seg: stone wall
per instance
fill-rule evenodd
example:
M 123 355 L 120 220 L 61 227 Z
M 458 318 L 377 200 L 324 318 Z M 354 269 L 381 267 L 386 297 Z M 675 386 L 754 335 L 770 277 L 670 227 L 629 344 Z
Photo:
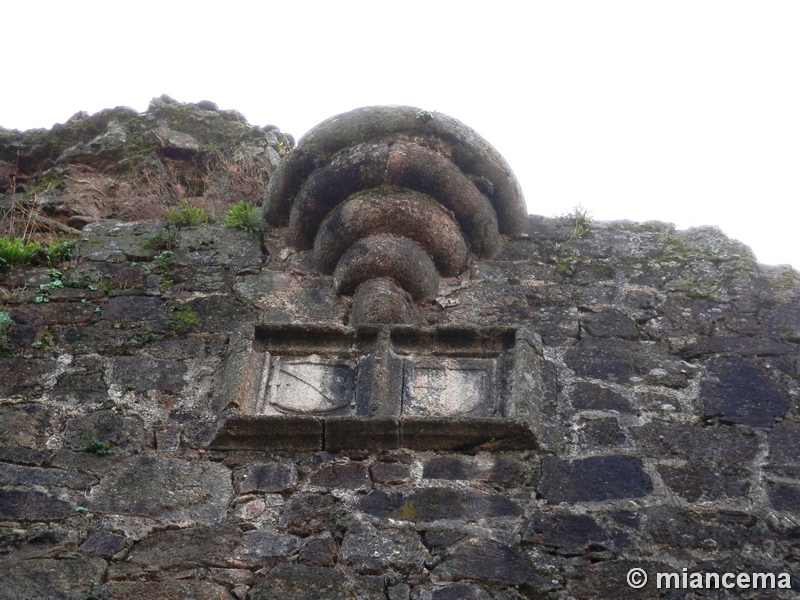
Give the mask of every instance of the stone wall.
M 427 331 L 525 329 L 537 348 L 537 406 L 549 416 L 535 427 L 532 444 L 501 433 L 458 435 L 468 418 L 442 419 L 427 441 L 386 443 L 377 429 L 332 447 L 324 432 L 309 442 L 303 423 L 320 424 L 318 417 L 264 421 L 253 415 L 245 435 L 230 428 L 248 412 L 237 399 L 252 394 L 245 354 L 266 331 L 291 331 L 301 346 L 331 327 L 345 333 L 354 298 L 336 294 L 332 277 L 315 268 L 312 251 L 287 247 L 285 226 L 252 233 L 220 226 L 180 228 L 166 250 L 142 244 L 162 232 L 164 224 L 99 221 L 84 226 L 74 260 L 53 271 L 43 267 L 17 267 L 2 277 L 2 310 L 8 315 L 0 374 L 0 598 L 390 599 L 637 598 L 796 598 L 794 590 L 658 590 L 654 581 L 636 591 L 626 584 L 628 570 L 640 566 L 654 579 L 657 572 L 784 573 L 798 590 L 800 415 L 799 409 L 800 275 L 789 268 L 760 266 L 748 248 L 711 227 L 678 231 L 664 223 L 587 222 L 578 214 L 561 218 L 529 217 L 523 232 L 501 237 L 496 255 L 473 260 L 462 274 L 440 278 L 436 298 L 416 303 Z M 462 441 L 442 448 L 436 433 Z

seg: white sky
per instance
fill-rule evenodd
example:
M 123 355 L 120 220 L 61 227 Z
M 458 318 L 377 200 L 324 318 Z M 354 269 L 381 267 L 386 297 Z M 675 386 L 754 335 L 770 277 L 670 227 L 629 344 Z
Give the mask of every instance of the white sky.
M 100 2 L 27 0 L 3 6 L 4 77 L 0 102 L 0 125 L 9 128 L 50 127 L 82 109 L 90 113 L 123 104 L 144 112 L 151 98 L 165 93 L 185 103 L 207 99 L 242 112 L 253 125 L 274 124 L 297 138 L 326 117 L 358 107 L 376 104 L 406 104 L 451 115 L 475 129 L 505 156 L 522 184 L 531 213 L 552 216 L 581 204 L 598 219 L 663 220 L 684 228 L 712 223 L 751 246 L 763 263 L 800 263 L 800 1 L 613 0 L 452 2 L 407 0 L 403 2 L 305 1 L 293 0 L 207 3 L 175 1 Z

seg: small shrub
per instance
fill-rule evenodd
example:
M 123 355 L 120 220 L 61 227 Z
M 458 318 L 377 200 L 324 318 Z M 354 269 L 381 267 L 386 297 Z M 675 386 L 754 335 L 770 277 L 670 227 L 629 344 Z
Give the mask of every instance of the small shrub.
M 176 246 L 175 233 L 177 232 L 173 229 L 171 230 L 165 229 L 161 229 L 150 236 L 142 243 L 142 247 L 146 249 L 161 250 L 170 250 Z
M 248 232 L 254 232 L 260 230 L 261 226 L 261 219 L 258 213 L 259 211 L 258 207 L 254 206 L 249 202 L 241 201 L 228 208 L 225 220 L 225 226 L 242 229 Z
M 185 226 L 196 226 L 208 223 L 210 216 L 206 209 L 190 205 L 185 199 L 180 199 L 178 207 L 169 207 L 167 211 L 166 218 L 168 225 L 176 227 Z

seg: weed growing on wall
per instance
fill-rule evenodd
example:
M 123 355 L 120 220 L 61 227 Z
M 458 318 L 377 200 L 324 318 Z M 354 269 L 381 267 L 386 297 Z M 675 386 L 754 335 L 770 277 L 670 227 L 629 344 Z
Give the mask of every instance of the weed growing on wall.
M 238 228 L 250 232 L 259 231 L 262 225 L 258 207 L 254 206 L 250 203 L 245 201 L 241 201 L 228 208 L 225 220 L 225 225 L 229 227 Z

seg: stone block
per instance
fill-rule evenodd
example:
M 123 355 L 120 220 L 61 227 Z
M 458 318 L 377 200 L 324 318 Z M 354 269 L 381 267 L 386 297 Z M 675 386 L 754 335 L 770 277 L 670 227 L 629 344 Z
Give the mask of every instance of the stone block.
M 423 560 L 427 553 L 416 532 L 392 529 L 378 530 L 366 522 L 352 527 L 344 537 L 341 548 L 341 561 L 360 574 L 379 574 L 389 568 L 406 574 L 422 572 Z
M 567 460 L 554 457 L 545 457 L 542 466 L 542 478 L 539 485 L 539 493 L 552 504 L 564 502 L 569 503 L 643 497 L 653 491 L 653 485 L 649 476 L 644 472 L 641 460 L 633 457 L 612 455 L 573 460 Z
M 298 474 L 295 466 L 275 462 L 271 463 L 252 464 L 248 467 L 239 486 L 239 493 L 244 494 L 256 492 L 265 493 L 276 493 L 293 491 L 298 483 Z
M 73 505 L 63 500 L 36 490 L 0 489 L 0 520 L 44 521 L 63 520 L 74 514 Z
M 349 462 L 344 464 L 336 463 L 329 463 L 323 466 L 309 477 L 309 483 L 312 485 L 326 487 L 336 489 L 346 489 L 353 490 L 368 491 L 372 486 L 367 467 L 364 463 L 358 462 Z
M 283 600 L 347 600 L 358 597 L 369 598 L 385 598 L 385 585 L 381 576 L 347 575 L 343 572 L 332 568 L 283 563 L 278 565 L 266 574 L 264 580 L 250 590 L 249 596 L 250 600 L 274 600 L 279 598 Z
M 718 419 L 722 422 L 742 424 L 757 427 L 771 427 L 774 423 L 775 418 L 781 416 L 789 409 L 789 399 L 787 393 L 769 378 L 768 374 L 762 367 L 747 359 L 732 357 L 712 359 L 709 363 L 707 373 L 701 382 L 700 395 L 704 416 Z
M 396 492 L 388 493 L 382 490 L 373 490 L 359 501 L 360 508 L 368 513 L 381 518 L 390 518 L 418 522 L 433 521 L 441 519 L 461 519 L 472 520 L 480 518 L 515 516 L 522 514 L 522 508 L 515 502 L 500 494 L 464 488 L 444 488 L 433 487 L 416 489 L 405 492 Z
M 103 579 L 106 568 L 106 562 L 99 558 L 67 558 L 58 560 L 47 559 L 24 560 L 0 565 L 0 597 L 11 599 L 52 599 L 81 600 L 88 597 L 96 588 L 96 583 Z
M 219 522 L 224 516 L 233 492 L 230 473 L 222 464 L 210 462 L 196 463 L 176 459 L 141 457 L 133 457 L 118 461 L 116 469 L 104 477 L 87 495 L 87 507 L 94 512 L 148 516 L 176 522 Z
M 435 568 L 432 573 L 435 578 L 447 581 L 469 580 L 486 584 L 538 587 L 543 577 L 535 571 L 524 553 L 494 541 L 485 540 L 473 545 L 465 545 L 458 549 Z

